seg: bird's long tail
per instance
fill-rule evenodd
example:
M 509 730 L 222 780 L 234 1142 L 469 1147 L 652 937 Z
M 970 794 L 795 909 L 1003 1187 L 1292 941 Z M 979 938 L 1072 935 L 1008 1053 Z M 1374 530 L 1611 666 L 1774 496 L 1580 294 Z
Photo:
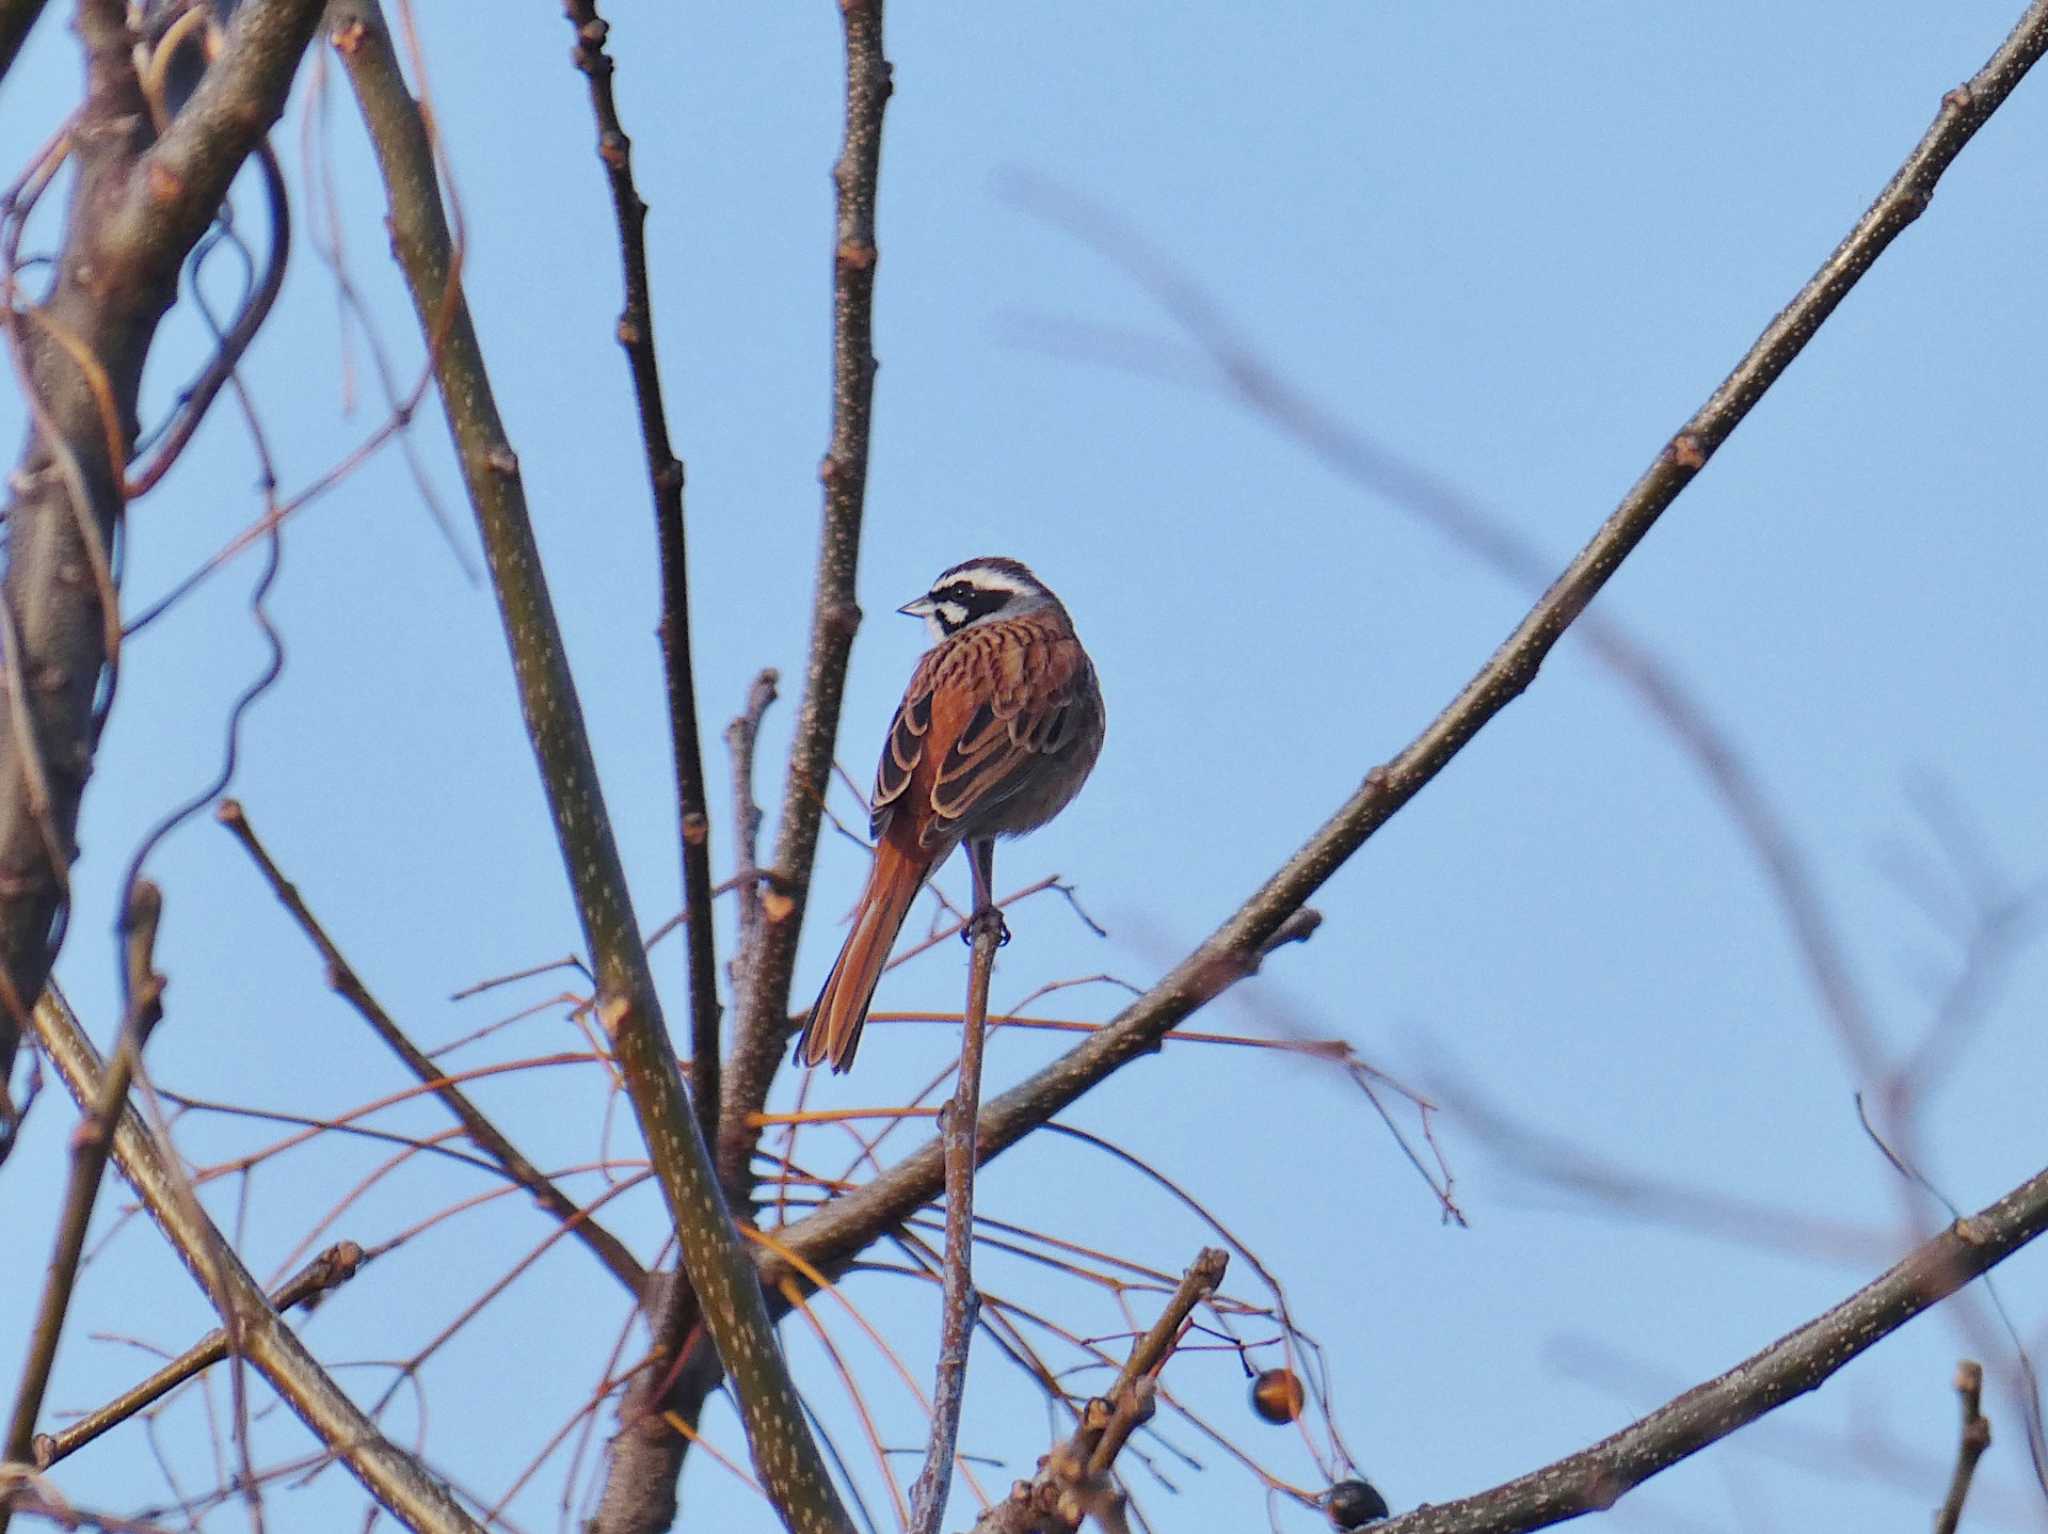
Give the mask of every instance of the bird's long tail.
M 930 863 L 904 854 L 887 838 L 878 846 L 868 883 L 855 910 L 851 930 L 811 1012 L 797 1044 L 796 1059 L 809 1067 L 829 1060 L 835 1074 L 850 1069 L 877 983 L 902 925 L 930 869 Z

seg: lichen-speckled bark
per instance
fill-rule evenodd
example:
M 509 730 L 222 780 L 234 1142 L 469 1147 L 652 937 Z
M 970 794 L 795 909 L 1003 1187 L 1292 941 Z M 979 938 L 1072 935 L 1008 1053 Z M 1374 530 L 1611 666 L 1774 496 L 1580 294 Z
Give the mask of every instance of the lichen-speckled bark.
M 759 1478 L 786 1523 L 800 1534 L 839 1534 L 852 1528 L 810 1431 L 784 1361 L 753 1264 L 728 1213 L 670 1046 L 528 515 L 518 463 L 497 411 L 477 335 L 454 274 L 452 245 L 424 119 L 404 83 L 376 0 L 338 0 L 329 7 L 328 32 L 356 92 L 389 195 L 393 245 L 433 352 L 433 364 L 513 659 L 517 690 L 595 971 L 599 1020 L 610 1038 L 676 1229 L 689 1282 L 737 1396 Z

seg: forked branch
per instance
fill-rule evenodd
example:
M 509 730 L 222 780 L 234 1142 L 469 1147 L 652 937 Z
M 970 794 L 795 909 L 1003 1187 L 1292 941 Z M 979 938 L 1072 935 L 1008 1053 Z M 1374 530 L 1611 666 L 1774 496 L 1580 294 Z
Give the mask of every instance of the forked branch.
M 481 536 L 514 667 L 522 710 L 595 973 L 598 1016 L 610 1039 L 676 1230 L 690 1284 L 737 1394 L 756 1468 L 777 1511 L 798 1534 L 838 1534 L 851 1527 L 805 1418 L 777 1340 L 755 1271 L 728 1213 L 673 1056 L 529 518 L 518 461 L 505 434 L 471 315 L 462 294 L 433 149 L 424 117 L 403 78 L 377 0 L 335 0 L 329 11 L 330 34 L 356 93 L 388 193 L 393 247 L 413 298 Z
M 1206 1247 L 1191 1264 L 1154 1325 L 1139 1339 L 1109 1391 L 1085 1404 L 1077 1430 L 1045 1457 L 1033 1479 L 1016 1481 L 1008 1498 L 988 1508 L 974 1526 L 974 1534 L 1073 1534 L 1085 1517 L 1093 1516 L 1106 1531 L 1121 1526 L 1122 1496 L 1112 1476 L 1116 1457 L 1133 1432 L 1151 1418 L 1155 1407 L 1157 1377 L 1174 1350 L 1194 1309 L 1217 1291 L 1227 1267 L 1227 1253 Z

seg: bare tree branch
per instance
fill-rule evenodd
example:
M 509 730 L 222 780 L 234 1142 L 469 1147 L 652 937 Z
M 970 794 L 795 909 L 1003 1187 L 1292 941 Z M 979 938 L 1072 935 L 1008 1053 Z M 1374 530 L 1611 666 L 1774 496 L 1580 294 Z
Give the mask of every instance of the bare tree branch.
M 1155 1396 L 1154 1380 L 1171 1355 L 1193 1310 L 1218 1289 L 1229 1261 L 1225 1251 L 1205 1247 L 1191 1264 L 1155 1324 L 1137 1341 L 1109 1391 L 1087 1403 L 1076 1431 L 1046 1457 L 1032 1480 L 1016 1482 L 1009 1497 L 986 1510 L 974 1525 L 974 1534 L 1072 1534 L 1085 1516 L 1094 1515 L 1109 1530 L 1121 1516 L 1121 1497 L 1110 1478 L 1116 1457 L 1132 1432 L 1152 1416 Z
M 883 0 L 842 0 L 847 80 L 843 147 L 833 173 L 836 190 L 832 415 L 830 443 L 821 468 L 824 508 L 810 646 L 774 856 L 775 890 L 789 902 L 775 902 L 744 965 L 747 988 L 737 999 L 738 1022 L 727 1073 L 717 1153 L 721 1178 L 735 1206 L 751 1198 L 751 1156 L 760 1134 L 750 1117 L 761 1109 L 790 1039 L 789 995 L 834 751 L 847 666 L 860 617 L 855 582 L 867 473 L 874 375 L 872 302 L 877 260 L 876 203 L 884 112 L 892 89 L 890 65 L 883 52 Z
M 2048 0 L 2037 0 L 1976 77 L 1946 95 L 1934 123 L 1837 249 L 1761 335 L 1730 374 L 1655 459 L 1616 509 L 1456 698 L 1397 756 L 1370 771 L 1357 791 L 1233 916 L 1147 993 L 1076 1048 L 988 1104 L 979 1127 L 985 1160 L 1010 1146 L 1128 1062 L 1154 1050 L 1169 1030 L 1255 967 L 1261 949 L 1351 855 L 1426 785 L 1485 725 L 1530 685 L 1551 648 L 1894 238 L 1925 209 L 1941 174 L 2048 47 Z M 863 1187 L 833 1200 L 789 1228 L 783 1239 L 806 1260 L 825 1268 L 849 1258 L 937 1194 L 943 1182 L 942 1147 L 934 1139 Z
M 229 1337 L 224 1329 L 215 1329 L 136 1386 L 56 1433 L 37 1435 L 33 1447 L 35 1468 L 43 1471 L 159 1401 L 174 1388 L 230 1356 Z M 323 1296 L 354 1278 L 365 1258 L 361 1247 L 350 1240 L 334 1244 L 299 1270 L 268 1298 L 272 1308 L 280 1314 Z
M 1005 933 L 1000 911 L 988 907 L 976 913 L 970 924 L 973 942 L 955 1093 L 943 1112 L 940 1137 L 944 1146 L 946 1202 L 941 1336 L 934 1391 L 931 1431 L 923 1467 L 911 1490 L 911 1534 L 937 1534 L 950 1487 L 969 1353 L 981 1302 L 972 1274 L 974 1181 L 979 1158 L 976 1137 L 989 989 L 996 950 Z
M 628 360 L 645 448 L 657 530 L 662 596 L 660 638 L 665 670 L 679 814 L 691 1020 L 692 1097 L 705 1144 L 716 1144 L 720 1107 L 720 1012 L 711 907 L 711 849 L 691 650 L 684 509 L 685 469 L 671 448 L 656 354 L 644 232 L 647 209 L 636 188 L 631 169 L 631 143 L 620 122 L 612 86 L 613 62 L 603 49 L 608 29 L 591 0 L 567 0 L 566 12 L 578 35 L 573 60 L 588 80 L 598 131 L 598 156 L 605 167 L 615 213 L 623 272 L 624 304 L 616 332 Z
M 1639 1483 L 1818 1386 L 1864 1351 L 2048 1230 L 2048 1171 L 2044 1171 L 1974 1216 L 1956 1222 L 1858 1293 L 1710 1382 L 1702 1384 L 1614 1436 L 1540 1470 L 1471 1498 L 1416 1510 L 1380 1526 L 1387 1534 L 1519 1534 L 1608 1507 Z
M 481 1534 L 443 1485 L 404 1450 L 391 1443 L 318 1364 L 277 1312 L 180 1178 L 173 1157 L 161 1147 L 133 1108 L 123 1109 L 114 1131 L 113 1158 L 196 1280 L 222 1310 L 222 1322 L 242 1353 L 330 1453 L 346 1465 L 373 1497 L 419 1534 Z M 38 1042 L 81 1108 L 96 1102 L 105 1085 L 104 1069 L 89 1039 L 55 988 L 46 991 L 32 1014 Z
M 66 1319 L 91 1218 L 111 1149 L 116 1119 L 124 1107 L 145 1042 L 161 1016 L 162 977 L 153 968 L 155 942 L 163 901 L 156 885 L 146 882 L 134 884 L 123 925 L 127 937 L 126 1010 L 113 1061 L 72 1137 L 70 1174 L 57 1224 L 55 1245 L 32 1330 L 2 1458 L 21 1463 L 31 1459 L 36 1427 Z M 0 1532 L 7 1527 L 8 1513 L 0 1507 Z
M 727 1210 L 672 1054 L 526 508 L 517 459 L 504 433 L 470 313 L 461 295 L 433 152 L 422 113 L 406 87 L 376 0 L 335 0 L 329 11 L 330 36 L 350 75 L 390 198 L 393 244 L 421 321 L 498 599 L 526 722 L 595 971 L 599 1019 L 609 1035 L 676 1229 L 690 1283 L 737 1394 L 756 1466 L 776 1508 L 797 1534 L 838 1534 L 851 1526 L 802 1412 L 755 1273 Z
M 0 712 L 0 1083 L 4 1083 L 28 1005 L 39 994 L 61 939 L 78 809 L 112 687 L 101 688 L 102 671 L 116 658 L 119 623 L 107 556 L 122 509 L 122 477 L 136 434 L 135 406 L 143 368 L 157 325 L 175 297 L 178 269 L 215 215 L 238 169 L 279 115 L 320 11 L 321 0 L 248 0 L 236 14 L 221 55 L 163 139 L 150 146 L 151 120 L 134 66 L 133 36 L 118 0 L 79 0 L 77 28 L 86 55 L 86 99 L 69 136 L 76 177 L 50 296 L 25 314 L 18 309 L 11 261 L 6 272 L 8 328 L 37 427 L 9 484 L 7 566 L 0 590 L 0 633 L 8 638 L 7 688 L 12 706 Z
M 216 815 L 254 862 L 275 896 L 324 959 L 328 983 L 361 1017 L 416 1078 L 431 1089 L 463 1126 L 471 1141 L 597 1257 L 637 1302 L 644 1294 L 646 1271 L 621 1242 L 543 1174 L 398 1026 L 370 992 L 305 903 L 296 886 L 284 877 L 255 833 L 241 804 L 233 799 L 222 801 Z

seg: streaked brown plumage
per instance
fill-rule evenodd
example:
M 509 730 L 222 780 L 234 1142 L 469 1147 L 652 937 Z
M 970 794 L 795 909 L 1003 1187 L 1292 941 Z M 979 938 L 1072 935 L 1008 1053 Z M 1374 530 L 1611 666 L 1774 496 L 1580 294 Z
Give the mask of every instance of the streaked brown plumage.
M 926 618 L 937 642 L 920 660 L 887 733 L 875 784 L 871 829 L 877 844 L 869 881 L 854 911 L 847 939 L 798 1040 L 797 1059 L 809 1066 L 828 1061 L 838 1073 L 850 1068 L 881 971 L 918 890 L 958 845 L 969 844 L 977 913 L 993 904 L 989 882 L 994 838 L 1023 834 L 1047 822 L 1073 799 L 1095 763 L 1104 735 L 1104 712 L 1094 670 L 1060 601 L 1022 563 L 989 556 L 944 571 L 927 594 L 899 611 Z

